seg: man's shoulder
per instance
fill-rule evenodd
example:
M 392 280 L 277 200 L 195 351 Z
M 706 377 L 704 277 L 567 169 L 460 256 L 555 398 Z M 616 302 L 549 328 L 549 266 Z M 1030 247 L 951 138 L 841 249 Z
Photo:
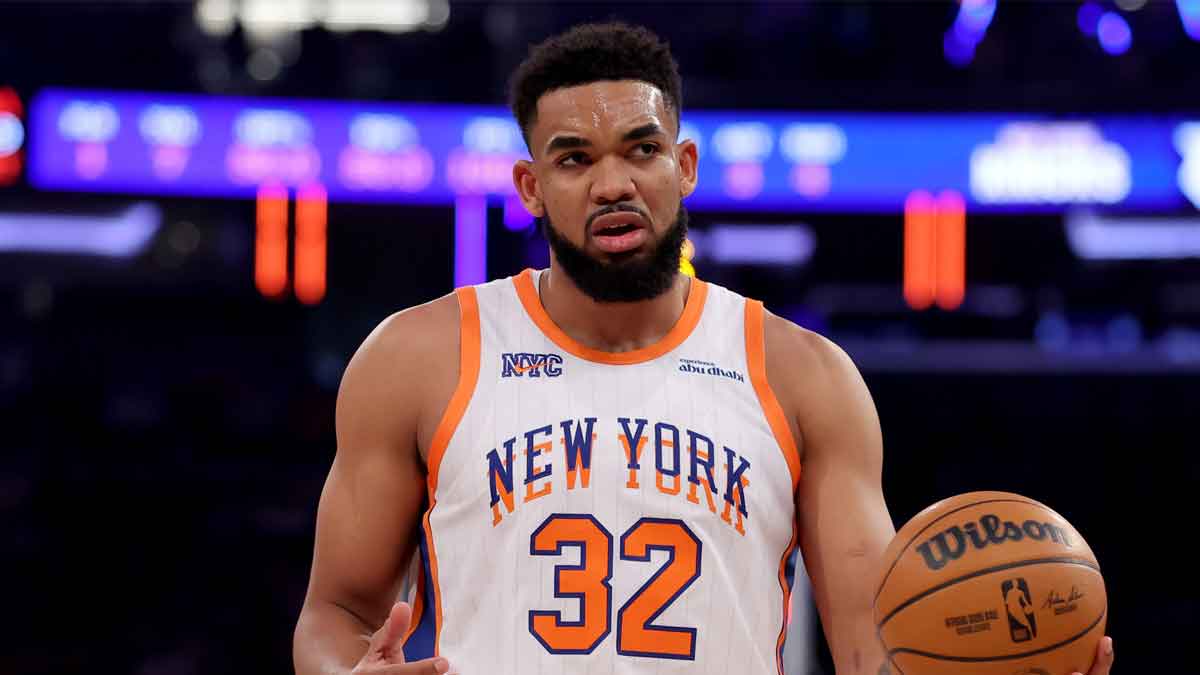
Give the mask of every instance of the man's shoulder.
M 422 370 L 427 372 L 431 366 L 450 366 L 457 358 L 459 350 L 459 304 L 455 293 L 450 293 L 436 299 L 395 312 L 380 321 L 361 343 L 352 358 L 348 368 L 348 374 L 352 371 L 366 376 L 359 379 L 374 381 L 380 378 L 392 380 L 407 373 Z
M 768 372 L 774 370 L 795 373 L 809 379 L 815 376 L 833 376 L 855 366 L 843 349 L 832 340 L 821 334 L 798 325 L 791 321 L 768 311 L 764 311 L 764 337 Z
M 457 345 L 460 317 L 458 295 L 452 292 L 430 301 L 398 311 L 384 318 L 364 341 L 363 346 L 371 345 L 381 351 L 406 353 L 423 352 L 457 351 Z
M 350 360 L 339 388 L 337 407 L 340 433 L 351 433 L 355 428 L 382 429 L 408 437 L 411 433 L 417 441 L 424 439 L 422 432 L 450 398 L 457 376 L 459 352 L 459 310 L 456 295 L 452 294 L 397 312 L 383 319 L 363 341 Z
M 764 320 L 764 337 L 768 380 L 781 406 L 794 422 L 801 438 L 807 438 L 841 419 L 869 398 L 862 376 L 850 356 L 831 339 L 774 314 L 766 313 Z M 800 451 L 806 458 L 810 449 L 806 447 Z

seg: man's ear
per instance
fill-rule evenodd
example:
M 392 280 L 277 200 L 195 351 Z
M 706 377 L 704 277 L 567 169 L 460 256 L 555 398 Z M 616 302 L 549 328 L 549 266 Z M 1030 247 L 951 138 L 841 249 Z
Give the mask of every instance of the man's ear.
M 690 139 L 686 139 L 676 144 L 676 155 L 680 171 L 680 192 L 683 197 L 689 196 L 695 189 L 698 178 L 697 168 L 698 160 L 698 151 L 696 143 Z
M 522 160 L 515 161 L 512 174 L 514 186 L 523 205 L 528 212 L 535 217 L 541 217 L 545 215 L 545 210 L 540 195 L 540 190 L 537 178 L 533 170 L 533 163 L 529 160 Z

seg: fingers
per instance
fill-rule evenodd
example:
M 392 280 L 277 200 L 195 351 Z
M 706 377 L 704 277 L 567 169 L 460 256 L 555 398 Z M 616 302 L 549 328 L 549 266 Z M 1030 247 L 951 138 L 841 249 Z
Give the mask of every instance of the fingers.
M 390 663 L 403 663 L 403 656 L 401 648 L 402 641 L 411 621 L 411 608 L 406 602 L 397 602 L 393 606 L 385 623 L 372 637 L 369 651 L 378 653 Z
M 354 672 L 363 675 L 457 675 L 445 657 L 436 657 L 405 663 L 401 644 L 412 620 L 411 607 L 405 602 L 397 602 L 392 608 L 385 623 L 372 637 L 368 652 Z
M 410 663 L 391 665 L 369 670 L 370 675 L 455 675 L 451 670 L 448 660 L 443 657 L 436 657 Z
M 1114 659 L 1113 641 L 1111 637 L 1104 637 L 1100 642 L 1097 648 L 1097 654 L 1093 665 L 1088 674 L 1089 675 L 1109 675 Z M 1072 675 L 1082 675 L 1079 672 Z
M 1113 642 L 1112 637 L 1106 637 L 1101 640 L 1098 650 L 1097 658 L 1089 675 L 1109 675 L 1114 659 Z

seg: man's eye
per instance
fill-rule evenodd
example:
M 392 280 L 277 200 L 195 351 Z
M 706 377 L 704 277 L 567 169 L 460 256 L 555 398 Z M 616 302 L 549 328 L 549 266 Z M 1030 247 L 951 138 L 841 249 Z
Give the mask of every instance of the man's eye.
M 558 163 L 561 166 L 567 167 L 582 164 L 586 161 L 587 157 L 585 153 L 579 152 L 572 153 L 560 159 Z
M 637 151 L 647 156 L 655 154 L 658 152 L 658 146 L 653 143 L 644 143 L 637 146 Z

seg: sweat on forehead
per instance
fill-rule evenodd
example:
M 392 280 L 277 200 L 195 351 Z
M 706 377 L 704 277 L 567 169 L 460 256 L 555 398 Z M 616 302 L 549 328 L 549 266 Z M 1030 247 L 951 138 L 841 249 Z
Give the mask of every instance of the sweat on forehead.
M 673 118 L 668 110 L 662 93 L 653 85 L 634 81 L 598 82 L 563 88 L 549 92 L 538 101 L 537 112 L 531 132 L 531 141 L 540 144 L 561 133 L 597 134 L 618 133 L 623 134 L 633 129 L 653 125 L 666 133 L 675 126 Z

